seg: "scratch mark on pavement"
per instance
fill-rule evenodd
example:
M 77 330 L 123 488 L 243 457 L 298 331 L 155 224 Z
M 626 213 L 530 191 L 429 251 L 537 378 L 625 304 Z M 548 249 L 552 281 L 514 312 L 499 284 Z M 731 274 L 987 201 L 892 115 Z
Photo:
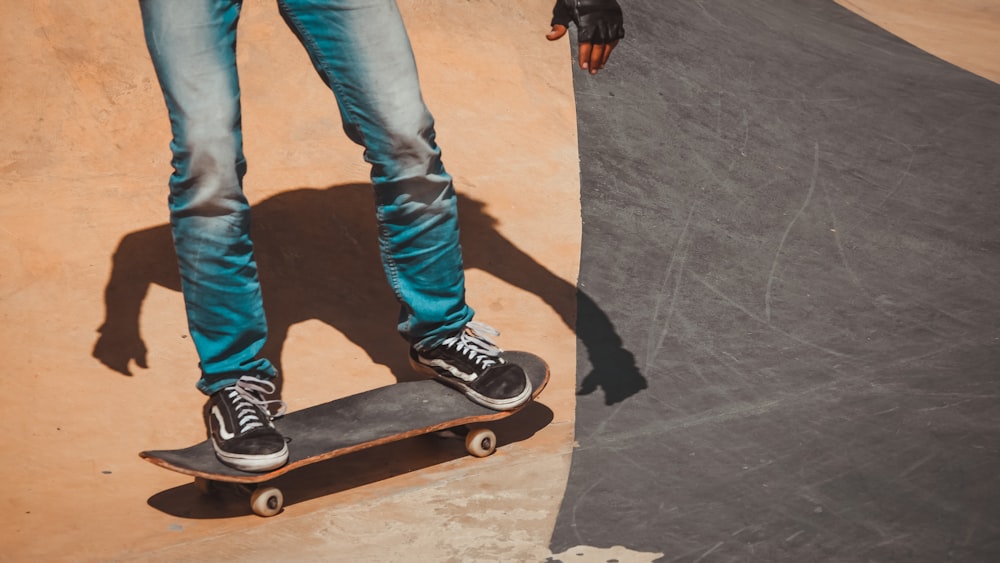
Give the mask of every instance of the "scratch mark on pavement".
M 814 159 L 812 175 L 809 188 L 805 199 L 802 205 L 787 226 L 780 240 L 771 268 L 767 283 L 765 295 L 765 318 L 770 322 L 771 314 L 771 292 L 776 270 L 783 247 L 786 242 L 793 227 L 797 221 L 804 213 L 810 202 L 816 187 L 819 163 L 819 146 L 817 142 L 814 146 Z

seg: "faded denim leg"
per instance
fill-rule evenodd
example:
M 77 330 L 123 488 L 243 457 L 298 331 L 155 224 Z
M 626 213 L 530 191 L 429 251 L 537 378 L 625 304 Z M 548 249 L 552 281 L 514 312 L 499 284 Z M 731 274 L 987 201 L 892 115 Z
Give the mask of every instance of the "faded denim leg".
M 246 167 L 242 149 L 240 98 L 235 52 L 236 32 L 241 5 L 238 1 L 198 0 L 140 0 L 146 41 L 166 101 L 173 135 L 171 144 L 173 173 L 169 181 L 169 211 L 190 332 L 199 356 L 202 374 L 197 387 L 208 394 L 235 382 L 244 373 L 270 379 L 276 373 L 270 361 L 257 357 L 266 339 L 267 327 L 250 235 L 250 208 L 241 186 Z
M 410 42 L 394 0 L 278 0 L 283 16 L 304 45 L 318 73 L 336 95 L 346 134 L 365 149 L 364 158 L 370 164 L 377 210 L 378 232 L 383 268 L 401 306 L 398 331 L 412 344 L 420 348 L 432 347 L 461 330 L 474 314 L 466 303 L 456 197 L 451 178 L 444 169 L 435 136 L 433 119 L 423 101 Z

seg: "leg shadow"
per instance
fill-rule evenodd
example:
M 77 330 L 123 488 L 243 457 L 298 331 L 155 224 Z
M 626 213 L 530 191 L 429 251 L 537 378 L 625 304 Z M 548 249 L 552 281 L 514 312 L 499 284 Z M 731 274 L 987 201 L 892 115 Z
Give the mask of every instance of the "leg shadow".
M 281 370 L 281 353 L 291 325 L 315 319 L 336 328 L 368 354 L 373 362 L 388 367 L 399 381 L 413 378 L 396 329 L 399 309 L 383 273 L 377 244 L 374 199 L 369 184 L 350 184 L 321 189 L 301 188 L 278 194 L 253 207 L 253 236 L 269 329 L 269 340 L 262 353 Z M 465 268 L 483 270 L 515 286 L 539 296 L 577 335 L 588 354 L 592 370 L 581 383 L 580 394 L 603 389 L 607 404 L 617 403 L 646 388 L 646 382 L 606 314 L 588 296 L 535 261 L 498 232 L 496 219 L 485 212 L 485 204 L 461 194 L 459 200 Z M 147 368 L 146 346 L 138 328 L 142 303 L 152 284 L 180 292 L 180 283 L 169 225 L 165 224 L 126 235 L 113 255 L 111 276 L 105 290 L 106 313 L 92 355 L 108 367 L 124 375 L 132 375 L 132 367 Z M 385 344 L 400 341 L 400 347 Z

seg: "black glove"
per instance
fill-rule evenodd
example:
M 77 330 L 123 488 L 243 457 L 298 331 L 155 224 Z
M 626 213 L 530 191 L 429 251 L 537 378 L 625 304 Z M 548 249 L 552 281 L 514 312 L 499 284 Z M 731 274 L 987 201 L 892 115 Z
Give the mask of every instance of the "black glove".
M 585 43 L 606 44 L 619 40 L 625 36 L 622 12 L 617 0 L 556 0 L 551 25 L 561 25 L 567 28 L 571 21 L 577 24 L 578 32 L 578 42 Z

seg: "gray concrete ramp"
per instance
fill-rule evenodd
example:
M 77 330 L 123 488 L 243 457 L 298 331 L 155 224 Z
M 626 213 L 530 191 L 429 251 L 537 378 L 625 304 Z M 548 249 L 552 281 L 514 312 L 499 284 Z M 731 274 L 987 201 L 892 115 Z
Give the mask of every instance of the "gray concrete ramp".
M 590 546 L 662 554 L 663 561 L 989 561 L 1000 557 L 1000 282 L 1000 85 L 961 70 L 901 40 L 828 0 L 771 2 L 630 2 L 631 34 L 611 73 L 597 79 L 576 73 L 584 232 L 580 282 L 582 300 L 607 313 L 633 363 L 602 371 L 602 359 L 579 353 L 577 439 L 570 480 L 551 545 L 567 562 Z

